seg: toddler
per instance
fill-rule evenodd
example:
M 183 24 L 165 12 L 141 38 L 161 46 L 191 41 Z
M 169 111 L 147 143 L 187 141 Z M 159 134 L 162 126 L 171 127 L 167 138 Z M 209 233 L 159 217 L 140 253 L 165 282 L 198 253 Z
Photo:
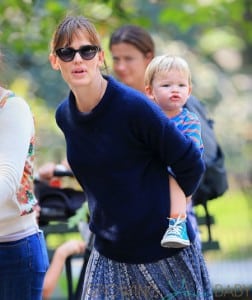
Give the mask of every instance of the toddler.
M 167 116 L 167 117 L 171 119 L 182 133 L 190 137 L 196 144 L 201 152 L 203 151 L 203 144 L 201 138 L 201 131 L 200 122 L 196 114 L 183 107 L 191 93 L 192 89 L 191 74 L 188 64 L 182 57 L 166 55 L 154 57 L 148 66 L 145 73 L 145 91 L 148 97 L 156 102 L 160 106 Z M 187 202 L 191 200 L 191 196 L 186 197 L 184 193 L 172 175 L 173 173 L 171 169 L 169 171 L 170 199 L 171 199 L 169 221 L 169 226 L 162 239 L 160 244 L 164 247 L 173 248 L 182 248 L 190 245 L 186 225 L 186 212 Z

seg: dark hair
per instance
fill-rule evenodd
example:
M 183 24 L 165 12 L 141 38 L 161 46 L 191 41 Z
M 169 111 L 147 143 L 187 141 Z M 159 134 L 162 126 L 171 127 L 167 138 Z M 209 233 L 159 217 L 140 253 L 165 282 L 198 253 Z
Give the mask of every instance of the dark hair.
M 94 26 L 88 19 L 82 16 L 67 16 L 58 26 L 55 31 L 53 35 L 53 37 L 51 41 L 51 50 L 54 54 L 58 48 L 65 47 L 71 44 L 72 41 L 74 37 L 80 35 L 84 31 L 88 34 L 89 38 L 91 44 L 101 47 L 100 39 L 99 35 Z
M 132 25 L 125 25 L 121 27 L 120 27 L 112 33 L 109 43 L 109 47 L 110 51 L 113 45 L 122 43 L 126 43 L 130 44 L 134 46 L 141 52 L 145 55 L 150 52 L 154 54 L 153 55 L 154 57 L 155 49 L 154 42 L 150 34 L 144 29 L 138 26 Z

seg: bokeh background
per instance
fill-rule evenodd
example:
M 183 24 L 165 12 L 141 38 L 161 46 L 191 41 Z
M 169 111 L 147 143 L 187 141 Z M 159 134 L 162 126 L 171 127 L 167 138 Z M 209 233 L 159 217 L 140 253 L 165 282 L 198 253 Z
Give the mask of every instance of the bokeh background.
M 231 291 L 238 291 L 238 284 L 245 285 L 240 290 L 244 292 L 243 299 L 247 299 L 245 292 L 246 288 L 252 285 L 252 265 L 252 242 L 251 232 L 252 222 L 252 104 L 252 0 L 94 0 L 90 1 L 82 0 L 0 0 L 0 48 L 4 56 L 4 65 L 0 73 L 0 82 L 25 98 L 31 106 L 36 120 L 37 138 L 37 150 L 36 167 L 50 160 L 60 162 L 64 155 L 64 140 L 54 121 L 55 106 L 67 95 L 68 90 L 59 73 L 52 70 L 48 61 L 50 39 L 57 23 L 67 14 L 81 14 L 91 19 L 95 24 L 102 38 L 102 42 L 110 72 L 112 73 L 110 54 L 108 48 L 108 40 L 112 31 L 122 24 L 135 24 L 145 27 L 152 35 L 156 44 L 156 54 L 173 53 L 183 55 L 189 62 L 193 76 L 193 94 L 205 103 L 214 122 L 216 134 L 225 154 L 229 180 L 229 189 L 222 198 L 211 201 L 210 210 L 215 219 L 213 227 L 213 236 L 220 244 L 220 249 L 207 251 L 204 254 L 209 265 L 213 285 L 221 285 L 223 291 L 229 284 Z M 216 297 L 232 297 L 232 292 L 224 294 L 216 294 Z M 205 228 L 202 226 L 202 238 L 205 239 Z M 202 209 L 196 206 L 196 211 L 200 216 Z M 243 262 L 249 271 L 242 270 Z M 220 265 L 223 261 L 231 265 Z

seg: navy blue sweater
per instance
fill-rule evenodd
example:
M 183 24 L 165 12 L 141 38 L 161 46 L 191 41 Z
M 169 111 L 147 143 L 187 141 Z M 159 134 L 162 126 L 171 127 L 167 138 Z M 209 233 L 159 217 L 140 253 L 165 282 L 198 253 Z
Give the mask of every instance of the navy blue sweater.
M 171 166 L 178 182 L 186 195 L 190 195 L 196 188 L 204 168 L 200 153 L 190 138 L 185 137 L 163 113 L 159 107 L 141 93 L 118 82 L 111 77 L 106 77 L 108 84 L 105 94 L 97 106 L 89 113 L 79 112 L 76 106 L 74 95 L 70 92 L 69 97 L 60 104 L 56 112 L 56 122 L 65 135 L 67 150 L 67 159 L 77 179 L 87 194 L 90 213 L 90 228 L 96 235 L 95 247 L 101 254 L 114 260 L 129 263 L 143 263 L 152 262 L 175 254 L 181 250 L 164 248 L 160 246 L 160 241 L 167 227 L 167 218 L 170 204 L 167 166 Z M 190 240 L 194 240 L 194 232 L 187 221 Z

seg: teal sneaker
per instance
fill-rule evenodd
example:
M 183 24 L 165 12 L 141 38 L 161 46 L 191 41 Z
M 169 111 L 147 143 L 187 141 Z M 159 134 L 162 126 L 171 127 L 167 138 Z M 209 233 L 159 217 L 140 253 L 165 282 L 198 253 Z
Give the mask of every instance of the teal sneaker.
M 175 219 L 169 219 L 169 226 L 164 235 L 161 241 L 161 246 L 168 248 L 182 248 L 190 245 L 190 243 L 187 232 L 186 223 L 186 219 L 182 219 L 179 217 Z

